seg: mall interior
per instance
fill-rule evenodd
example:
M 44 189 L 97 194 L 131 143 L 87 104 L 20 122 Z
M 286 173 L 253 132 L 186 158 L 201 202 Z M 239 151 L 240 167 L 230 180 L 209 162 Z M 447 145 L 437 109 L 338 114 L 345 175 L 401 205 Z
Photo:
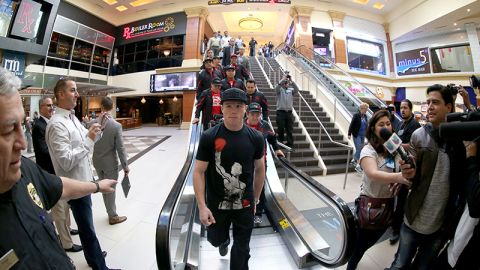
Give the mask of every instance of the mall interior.
M 197 148 L 202 128 L 192 122 L 195 111 L 197 80 L 208 46 L 208 40 L 218 31 L 242 42 L 246 49 L 251 75 L 269 102 L 271 123 L 276 130 L 275 115 L 276 96 L 274 89 L 287 70 L 301 91 L 293 100 L 294 136 L 295 142 L 291 148 L 281 145 L 286 157 L 280 159 L 267 148 L 265 192 L 267 212 L 253 230 L 250 246 L 249 269 L 345 269 L 354 248 L 356 228 L 353 208 L 364 176 L 350 164 L 354 150 L 354 141 L 348 137 L 349 126 L 361 103 L 369 103 L 368 118 L 377 110 L 393 105 L 399 118 L 401 100 L 411 100 L 413 117 L 422 125 L 428 122 L 427 88 L 434 84 L 464 86 L 471 105 L 480 106 L 479 87 L 472 84 L 471 76 L 480 76 L 480 0 L 1 0 L 0 5 L 0 55 L 2 67 L 10 70 L 23 81 L 20 93 L 26 115 L 33 119 L 42 97 L 53 96 L 53 87 L 60 78 L 74 78 L 79 95 L 75 112 L 78 119 L 93 118 L 101 113 L 100 102 L 103 96 L 111 97 L 114 104 L 111 114 L 122 126 L 125 146 L 129 157 L 131 189 L 127 197 L 117 191 L 116 200 L 119 213 L 128 217 L 126 223 L 110 226 L 101 195 L 92 195 L 95 230 L 103 250 L 108 251 L 107 264 L 110 268 L 134 269 L 229 269 L 230 255 L 224 257 L 207 241 L 205 227 L 201 225 L 193 189 L 192 176 Z M 385 269 L 391 265 L 399 243 L 390 244 L 388 230 L 380 240 L 364 254 L 356 269 Z M 89 269 L 82 252 L 68 254 L 78 269 Z M 455 101 L 455 112 L 467 111 L 459 94 Z M 258 42 L 251 55 L 249 44 L 252 38 Z M 274 44 L 267 52 L 262 49 L 270 42 Z M 25 151 L 24 155 L 35 160 L 34 154 Z M 74 242 L 80 244 L 79 236 L 73 236 Z

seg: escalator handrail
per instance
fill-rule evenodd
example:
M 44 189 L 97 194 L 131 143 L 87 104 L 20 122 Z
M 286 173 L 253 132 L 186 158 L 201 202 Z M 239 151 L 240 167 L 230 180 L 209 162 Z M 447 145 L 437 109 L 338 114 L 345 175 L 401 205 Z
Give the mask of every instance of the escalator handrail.
M 181 196 L 186 179 L 193 163 L 195 146 L 198 142 L 201 131 L 203 128 L 201 124 L 201 118 L 199 122 L 200 123 L 191 125 L 190 133 L 190 137 L 187 155 L 185 162 L 169 194 L 166 199 L 161 211 L 157 222 L 156 235 L 156 256 L 158 269 L 170 269 L 172 264 L 170 253 L 170 230 L 173 220 L 173 214 L 176 206 Z
M 353 251 L 356 239 L 356 222 L 353 214 L 346 202 L 337 195 L 304 172 L 300 170 L 288 160 L 284 157 L 279 157 L 275 155 L 272 155 L 275 160 L 290 174 L 310 184 L 317 191 L 333 202 L 345 222 L 345 235 L 346 243 L 343 250 L 342 255 L 336 262 L 328 263 L 318 260 L 320 263 L 329 267 L 336 267 L 345 264 L 349 259 Z M 274 150 L 270 147 L 272 152 Z
M 367 90 L 371 95 L 371 97 L 374 97 L 377 103 L 386 107 L 385 103 L 378 98 L 376 96 L 370 89 L 360 82 L 354 77 L 337 65 L 329 59 L 322 56 L 318 54 L 318 53 L 304 45 L 302 45 L 295 49 L 294 49 L 297 53 L 301 54 L 305 59 L 306 60 L 313 64 L 317 69 L 322 70 L 323 70 L 323 68 L 319 66 L 316 62 L 312 61 L 306 57 L 300 51 L 301 48 L 305 48 L 307 50 L 311 52 L 316 56 L 319 57 L 335 67 L 336 69 L 353 81 L 362 87 L 362 88 Z M 330 75 L 326 72 L 322 72 L 326 75 L 328 76 Z M 350 94 L 351 94 L 350 91 L 346 91 Z M 354 98 L 358 99 L 357 97 Z M 383 107 L 378 106 L 381 108 Z

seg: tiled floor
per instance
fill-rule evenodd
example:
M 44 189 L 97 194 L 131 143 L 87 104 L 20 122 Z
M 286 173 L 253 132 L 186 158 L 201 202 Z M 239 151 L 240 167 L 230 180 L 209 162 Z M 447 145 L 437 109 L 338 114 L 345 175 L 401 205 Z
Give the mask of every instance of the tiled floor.
M 188 136 L 188 131 L 174 128 L 150 126 L 124 132 L 125 139 L 130 159 L 143 150 L 147 152 L 130 164 L 131 171 L 130 178 L 132 186 L 129 195 L 126 199 L 120 191 L 117 195 L 117 207 L 119 214 L 128 216 L 128 220 L 124 223 L 112 226 L 108 225 L 108 220 L 101 195 L 92 195 L 95 228 L 102 248 L 108 252 L 106 260 L 109 267 L 135 270 L 156 269 L 155 244 L 155 238 L 157 219 L 164 202 L 185 161 Z M 253 249 L 250 269 L 297 269 L 281 237 L 277 234 L 257 235 L 251 244 Z M 358 195 L 361 180 L 361 176 L 356 173 L 349 173 L 346 187 L 343 191 L 344 175 L 337 175 L 314 178 L 348 202 L 352 202 Z M 377 270 L 389 266 L 397 246 L 390 246 L 387 240 L 369 249 L 357 268 Z M 228 269 L 229 255 L 225 257 L 220 257 L 216 248 L 212 247 L 206 240 L 202 239 L 202 253 L 209 253 L 209 263 L 200 265 L 200 269 L 211 270 Z M 69 253 L 79 270 L 90 269 L 86 264 L 82 252 L 78 253 Z M 311 203 L 319 201 L 302 197 L 299 205 L 304 211 L 318 206 Z M 299 190 L 290 182 L 288 192 L 294 194 Z M 148 146 L 163 139 L 165 140 L 150 150 Z M 305 269 L 325 269 L 322 265 Z M 74 243 L 80 243 L 78 236 L 74 236 Z M 346 269 L 345 265 L 337 269 Z M 123 177 L 122 172 L 119 178 Z

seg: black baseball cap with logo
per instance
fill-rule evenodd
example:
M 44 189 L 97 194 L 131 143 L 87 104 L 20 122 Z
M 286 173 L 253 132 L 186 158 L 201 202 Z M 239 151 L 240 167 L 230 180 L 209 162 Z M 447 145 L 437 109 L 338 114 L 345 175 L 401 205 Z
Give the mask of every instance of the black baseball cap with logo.
M 213 79 L 212 84 L 217 85 L 221 85 L 222 83 L 220 79 L 220 78 L 217 77 Z
M 233 65 L 229 65 L 224 69 L 227 70 L 234 70 L 237 68 Z
M 262 110 L 262 109 L 259 103 L 254 102 L 250 104 L 249 105 L 247 109 L 247 112 L 261 112 Z
M 203 63 L 208 62 L 208 61 L 212 62 L 214 60 L 211 58 L 205 58 L 203 61 Z
M 221 104 L 226 101 L 239 101 L 244 103 L 247 104 L 247 98 L 246 94 L 243 90 L 236 88 L 232 88 L 225 90 L 221 95 Z

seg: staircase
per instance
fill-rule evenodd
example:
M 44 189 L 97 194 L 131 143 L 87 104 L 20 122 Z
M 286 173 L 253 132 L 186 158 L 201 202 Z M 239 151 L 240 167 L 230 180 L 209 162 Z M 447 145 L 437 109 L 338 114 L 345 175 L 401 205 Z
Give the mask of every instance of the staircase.
M 312 176 L 323 174 L 323 170 L 319 167 L 319 163 L 318 159 L 314 157 L 314 151 L 310 147 L 305 135 L 303 135 L 298 122 L 294 122 L 293 128 L 294 144 L 293 148 L 294 152 L 291 153 L 290 162 L 296 166 L 302 171 Z M 251 72 L 259 90 L 264 93 L 269 105 L 269 116 L 275 130 L 277 130 L 276 119 L 276 95 L 274 89 L 271 88 L 268 83 L 261 68 L 255 58 L 251 57 L 249 60 L 250 62 Z M 279 172 L 279 176 L 283 178 L 283 172 Z
M 307 130 L 316 147 L 320 144 L 319 153 L 327 169 L 327 174 L 344 173 L 347 162 L 348 150 L 331 142 L 323 130 L 322 131 L 321 138 L 319 138 L 319 132 L 321 128 L 318 123 L 315 117 L 316 115 L 326 129 L 333 141 L 345 144 L 348 144 L 339 130 L 335 127 L 335 123 L 333 122 L 313 96 L 307 91 L 300 91 L 305 100 L 312 109 L 314 114 L 307 108 L 306 104 L 297 97 L 294 100 L 294 107 L 298 115 L 300 111 L 300 102 L 301 104 L 301 114 L 300 119 Z M 282 70 L 280 66 L 276 60 L 272 58 L 266 58 L 267 60 L 274 70 Z M 306 137 L 300 133 L 294 130 L 294 140 L 300 140 Z M 350 166 L 349 170 L 353 172 L 354 168 Z M 276 97 L 274 92 L 272 89 L 273 97 Z M 271 114 L 272 123 L 274 121 Z

